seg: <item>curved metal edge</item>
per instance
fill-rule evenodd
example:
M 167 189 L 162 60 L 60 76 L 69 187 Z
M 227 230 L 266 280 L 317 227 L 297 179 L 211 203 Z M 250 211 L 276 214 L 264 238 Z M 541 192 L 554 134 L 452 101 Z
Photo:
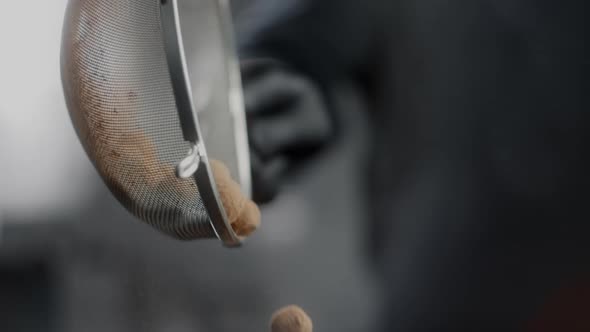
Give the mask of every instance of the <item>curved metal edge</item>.
M 240 183 L 243 192 L 248 198 L 252 197 L 251 163 L 250 158 L 248 136 L 246 118 L 245 106 L 239 61 L 235 44 L 234 29 L 230 5 L 229 0 L 216 0 L 224 44 L 225 58 L 227 62 L 229 97 L 228 103 L 234 120 L 235 138 L 235 143 L 237 148 Z
M 172 85 L 184 138 L 187 141 L 195 144 L 201 140 L 201 137 L 194 105 L 189 74 L 188 75 L 187 64 L 181 32 L 179 17 L 177 0 L 159 0 L 160 4 L 161 22 L 162 32 L 166 56 Z
M 200 194 L 210 219 L 211 225 L 217 236 L 227 247 L 239 247 L 242 241 L 233 230 L 228 220 L 225 210 L 222 205 L 208 160 L 205 147 L 194 106 L 184 50 L 178 12 L 178 0 L 160 0 L 161 23 L 165 50 L 178 111 L 184 137 L 188 141 L 198 146 L 201 157 L 200 165 L 194 177 L 199 189 Z
M 71 87 L 67 80 L 68 58 L 70 55 L 68 51 L 71 49 L 71 41 L 68 37 L 68 34 L 71 30 L 71 18 L 74 4 L 74 0 L 68 0 L 64 13 L 63 23 L 61 33 L 60 56 L 60 78 L 64 100 L 67 108 L 70 119 L 72 118 L 70 110 L 72 106 L 71 105 L 70 98 L 66 97 L 71 94 Z M 74 129 L 78 135 L 77 128 Z

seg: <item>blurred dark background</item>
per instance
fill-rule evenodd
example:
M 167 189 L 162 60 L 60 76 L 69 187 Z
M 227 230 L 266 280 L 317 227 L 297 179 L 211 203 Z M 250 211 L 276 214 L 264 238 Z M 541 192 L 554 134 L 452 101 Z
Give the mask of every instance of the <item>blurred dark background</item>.
M 314 318 L 316 331 L 369 331 L 380 322 L 384 331 L 589 331 L 590 258 L 587 189 L 590 184 L 588 146 L 588 54 L 584 47 L 588 25 L 581 1 L 374 1 L 366 6 L 353 0 L 268 1 L 245 12 L 251 0 L 233 0 L 234 14 L 245 17 L 240 56 L 259 66 L 261 86 L 282 88 L 270 74 L 298 83 L 301 97 L 267 109 L 282 112 L 291 106 L 312 121 L 289 121 L 289 134 L 314 132 L 316 141 L 330 140 L 323 151 L 290 176 L 275 201 L 263 207 L 263 227 L 239 250 L 228 250 L 215 241 L 178 242 L 160 234 L 131 217 L 107 191 L 78 143 L 64 104 L 59 75 L 60 32 L 66 0 L 9 2 L 0 26 L 3 47 L 0 70 L 0 331 L 265 331 L 272 311 L 288 304 L 299 304 Z M 262 155 L 264 143 L 275 144 L 299 157 L 289 139 L 253 134 L 249 143 Z M 336 116 L 338 134 L 330 132 L 332 123 L 316 121 L 314 106 Z M 253 93 L 257 84 L 245 84 L 246 103 Z M 242 63 L 244 82 L 248 80 L 246 61 Z M 362 89 L 341 79 L 353 79 Z M 247 107 L 249 117 L 260 116 Z
M 341 111 L 342 129 L 352 133 L 330 147 L 329 151 L 314 160 L 304 173 L 297 174 L 274 203 L 263 208 L 263 226 L 241 250 L 227 250 L 215 241 L 181 243 L 162 236 L 130 216 L 107 191 L 79 146 L 64 105 L 59 75 L 59 43 L 65 0 L 45 1 L 35 0 L 31 2 L 10 2 L 3 12 L 13 12 L 0 21 L 0 39 L 4 44 L 0 68 L 0 267 L 0 331 L 110 331 L 192 331 L 265 331 L 271 313 L 280 306 L 295 303 L 305 308 L 313 318 L 318 331 L 363 331 L 371 327 L 378 302 L 378 288 L 364 255 L 363 206 L 359 168 L 363 166 L 367 127 L 363 102 L 346 82 L 330 93 Z M 234 11 L 239 12 L 249 0 L 234 2 Z

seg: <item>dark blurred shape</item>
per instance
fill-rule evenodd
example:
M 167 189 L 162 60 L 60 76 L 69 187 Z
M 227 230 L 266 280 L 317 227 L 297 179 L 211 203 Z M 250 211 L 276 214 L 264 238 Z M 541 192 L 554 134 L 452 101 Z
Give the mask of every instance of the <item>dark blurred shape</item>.
M 59 302 L 57 296 L 60 285 L 56 279 L 55 268 L 52 252 L 47 250 L 45 242 L 34 236 L 23 228 L 10 226 L 2 231 L 10 233 L 10 238 L 5 238 L 0 248 L 0 324 L 2 330 L 23 332 L 52 331 L 59 331 L 57 318 Z
M 285 183 L 289 174 L 292 174 L 294 165 L 306 160 L 334 137 L 335 126 L 328 110 L 326 97 L 315 83 L 295 72 L 286 65 L 272 60 L 258 59 L 254 61 L 246 61 L 242 63 L 242 76 L 247 117 L 249 126 L 254 199 L 258 203 L 268 202 L 276 196 L 279 187 Z
M 585 280 L 574 281 L 568 282 L 566 286 L 551 293 L 546 297 L 540 309 L 527 326 L 525 332 L 571 331 L 576 332 L 590 331 L 590 321 L 588 318 L 590 315 L 590 278 L 586 276 Z
M 588 208 L 590 123 L 589 102 L 590 51 L 584 47 L 589 29 L 589 8 L 583 1 L 478 1 L 378 0 L 361 2 L 352 0 L 297 0 L 287 1 L 257 0 L 238 23 L 243 62 L 269 58 L 286 64 L 323 87 L 345 79 L 356 81 L 370 101 L 372 121 L 370 153 L 366 171 L 366 195 L 370 209 L 363 223 L 370 229 L 369 254 L 385 288 L 386 304 L 382 313 L 382 331 L 516 331 L 533 318 L 547 296 L 590 270 L 590 228 Z
M 7 264 L 0 263 L 0 293 L 2 297 L 0 304 L 0 321 L 3 329 L 10 331 L 28 332 L 47 331 L 49 332 L 56 331 L 54 311 L 53 294 L 54 285 L 53 285 L 48 268 L 45 262 L 33 261 L 24 261 L 19 263 Z

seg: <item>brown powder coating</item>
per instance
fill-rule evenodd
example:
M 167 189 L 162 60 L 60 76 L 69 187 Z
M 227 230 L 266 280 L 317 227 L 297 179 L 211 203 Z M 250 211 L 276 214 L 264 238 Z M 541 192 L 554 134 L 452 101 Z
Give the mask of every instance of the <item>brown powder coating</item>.
M 155 146 L 147 136 L 138 131 L 125 133 L 117 132 L 116 126 L 107 131 L 107 127 L 98 125 L 88 132 L 95 136 L 90 142 L 99 143 L 103 138 L 108 137 L 110 142 L 101 145 L 102 149 L 95 149 L 95 160 L 105 180 L 115 192 L 126 195 L 141 195 L 141 191 L 148 191 L 162 193 L 180 200 L 191 201 L 195 194 L 195 185 L 192 179 L 178 180 L 174 187 L 170 187 L 170 178 L 174 176 L 174 167 L 159 162 Z M 233 180 L 228 169 L 222 162 L 211 159 L 210 163 L 221 200 L 230 224 L 238 236 L 249 236 L 259 227 L 261 216 L 259 209 L 255 203 L 244 196 L 238 183 Z M 129 181 L 128 174 L 141 174 L 141 176 L 135 176 L 133 181 Z M 118 165 L 112 172 L 111 165 Z M 141 197 L 130 197 L 132 201 Z M 119 171 L 125 169 L 124 173 Z
M 281 309 L 274 314 L 271 320 L 271 332 L 312 332 L 313 326 L 311 319 L 309 317 L 300 307 L 292 305 Z
M 242 194 L 240 187 L 231 177 L 229 170 L 224 164 L 216 160 L 211 160 L 210 163 L 221 200 L 226 212 L 229 221 L 233 229 L 238 236 L 247 236 L 254 232 L 259 227 L 261 215 L 257 205 Z

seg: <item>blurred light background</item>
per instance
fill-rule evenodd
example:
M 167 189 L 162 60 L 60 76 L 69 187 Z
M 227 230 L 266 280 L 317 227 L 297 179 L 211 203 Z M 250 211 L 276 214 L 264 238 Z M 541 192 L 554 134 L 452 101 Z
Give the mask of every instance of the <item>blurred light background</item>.
M 362 166 L 365 123 L 361 115 L 362 104 L 345 85 L 334 92 L 344 113 L 344 129 L 354 132 L 317 160 L 286 189 L 278 200 L 263 210 L 263 228 L 240 250 L 227 250 L 214 241 L 182 243 L 166 238 L 132 218 L 113 198 L 99 179 L 78 143 L 64 104 L 59 74 L 59 55 L 61 26 L 66 0 L 9 1 L 4 6 L 0 29 L 2 48 L 0 65 L 0 331 L 180 331 L 265 331 L 272 311 L 283 305 L 295 303 L 304 307 L 314 319 L 318 331 L 364 331 L 371 325 L 377 301 L 376 286 L 363 255 L 363 205 L 359 198 L 360 182 L 358 169 Z M 242 0 L 233 7 L 238 11 L 248 0 Z

